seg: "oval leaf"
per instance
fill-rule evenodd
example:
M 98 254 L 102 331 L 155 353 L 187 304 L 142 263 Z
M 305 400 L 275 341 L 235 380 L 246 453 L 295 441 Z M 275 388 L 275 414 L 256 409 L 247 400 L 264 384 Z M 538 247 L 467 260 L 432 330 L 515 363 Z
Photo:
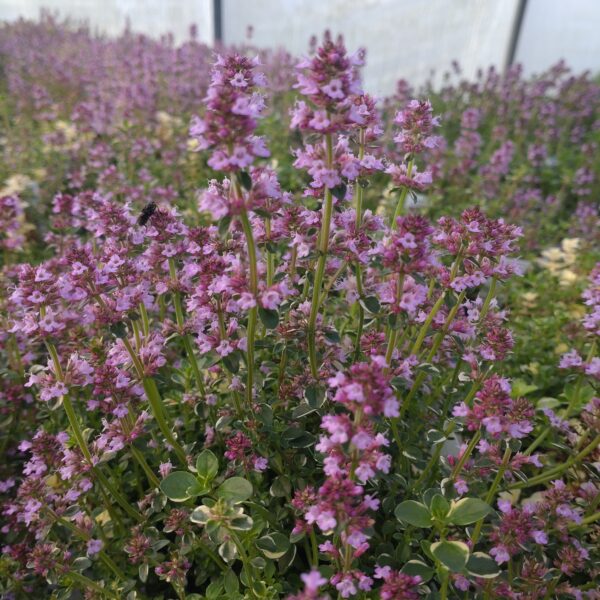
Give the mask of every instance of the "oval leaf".
M 403 502 L 396 507 L 395 512 L 396 518 L 416 527 L 425 528 L 432 526 L 432 518 L 429 509 L 424 505 L 418 502 L 411 500 Z
M 488 555 L 482 552 L 474 552 L 469 558 L 466 567 L 469 573 L 478 577 L 490 579 L 497 577 L 501 573 L 499 566 L 494 559 L 493 559 Z
M 193 474 L 183 471 L 174 471 L 168 475 L 161 481 L 160 486 L 161 491 L 171 500 L 177 502 L 182 502 L 192 497 L 192 494 L 189 492 L 191 488 L 195 488 L 197 484 L 197 479 Z
M 196 469 L 199 477 L 205 480 L 210 481 L 217 475 L 219 466 L 217 458 L 213 452 L 207 449 L 201 452 L 196 461 Z
M 464 498 L 457 501 L 453 501 L 447 520 L 456 525 L 467 525 L 478 521 L 488 515 L 492 509 L 487 503 L 477 498 Z
M 279 314 L 277 310 L 262 308 L 264 307 L 259 307 L 258 311 L 260 319 L 264 325 L 267 329 L 274 329 L 278 326 L 279 322 Z
M 450 505 L 448 501 L 440 494 L 436 494 L 431 500 L 430 509 L 433 516 L 437 519 L 443 521 L 446 517 L 450 509 Z
M 237 555 L 237 549 L 234 542 L 230 540 L 227 540 L 221 544 L 218 549 L 218 553 L 224 561 L 228 563 L 234 561 Z
M 425 583 L 432 577 L 434 573 L 434 569 L 421 561 L 417 560 L 410 560 L 402 567 L 401 572 L 407 575 L 412 576 L 417 576 L 421 577 L 421 582 Z
M 224 481 L 216 491 L 217 496 L 235 504 L 245 501 L 252 496 L 253 491 L 252 484 L 242 477 L 233 477 Z
M 259 538 L 256 542 L 256 545 L 263 553 L 267 558 L 273 559 L 277 559 L 283 556 L 288 550 L 290 546 L 289 538 L 280 533 L 276 532 Z
M 461 572 L 467 563 L 469 555 L 469 549 L 466 543 L 454 541 L 445 541 L 433 543 L 430 548 L 432 555 L 452 572 Z

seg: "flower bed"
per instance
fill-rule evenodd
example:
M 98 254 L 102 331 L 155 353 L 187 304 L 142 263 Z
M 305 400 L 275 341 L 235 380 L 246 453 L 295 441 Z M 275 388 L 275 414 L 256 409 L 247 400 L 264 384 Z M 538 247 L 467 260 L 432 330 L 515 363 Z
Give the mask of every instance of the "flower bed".
M 192 39 L 180 47 L 129 34 L 111 41 L 48 19 L 3 26 L 0 47 L 3 67 L 0 243 L 3 253 L 0 409 L 4 457 L 0 478 L 3 548 L 0 589 L 5 598 L 280 598 L 598 598 L 600 376 L 600 267 L 597 193 L 600 87 L 587 76 L 573 76 L 562 64 L 538 79 L 523 79 L 518 69 L 413 95 L 402 81 L 395 95 L 378 103 L 360 87 L 364 52 L 351 53 L 329 34 L 300 62 L 281 52 L 222 47 L 217 55 Z

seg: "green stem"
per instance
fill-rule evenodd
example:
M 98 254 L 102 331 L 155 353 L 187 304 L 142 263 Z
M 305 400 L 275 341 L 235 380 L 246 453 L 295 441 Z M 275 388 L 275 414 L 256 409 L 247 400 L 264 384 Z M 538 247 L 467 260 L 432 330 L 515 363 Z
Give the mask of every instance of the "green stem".
M 411 355 L 416 355 L 419 351 L 423 343 L 431 325 L 435 317 L 443 304 L 446 295 L 446 291 L 443 291 L 429 313 L 426 319 L 421 327 L 416 340 L 411 350 Z
M 228 533 L 236 546 L 240 555 L 245 570 L 249 579 L 249 587 L 252 591 L 252 584 L 254 577 L 254 571 L 248 555 L 241 541 L 237 535 L 231 530 L 227 529 Z
M 326 266 L 331 222 L 333 210 L 333 196 L 330 188 L 325 188 L 324 198 L 322 212 L 321 227 L 318 246 L 319 254 L 313 285 L 313 291 L 311 307 L 308 324 L 308 343 L 310 370 L 313 378 L 317 379 L 318 375 L 317 350 L 316 347 L 316 326 L 320 303 L 326 298 L 321 298 L 321 289 Z M 330 169 L 333 161 L 333 143 L 331 133 L 325 136 L 326 143 L 327 159 L 327 167 Z
M 256 303 L 250 310 L 248 318 L 247 335 L 247 370 L 246 393 L 246 402 L 248 410 L 252 410 L 253 398 L 254 372 L 255 367 L 254 362 L 254 349 L 258 311 L 258 307 Z M 240 217 L 247 245 L 249 265 L 250 283 L 250 290 L 255 299 L 258 303 L 258 277 L 256 248 L 251 225 L 246 211 L 242 210 Z
M 596 521 L 600 520 L 600 512 L 596 512 L 582 519 L 581 523 L 571 523 L 569 526 L 570 529 L 581 527 L 583 527 Z
M 362 305 L 358 302 L 357 304 L 358 308 L 358 320 L 354 351 L 354 362 L 358 362 L 360 357 L 361 351 L 361 344 L 362 336 L 364 325 L 364 309 Z M 359 287 L 358 284 L 359 276 L 357 270 L 357 288 Z M 359 290 L 359 297 L 362 296 L 362 292 Z M 362 284 L 360 287 L 362 288 Z
M 510 446 L 507 446 L 503 456 L 502 462 L 494 480 L 486 496 L 485 502 L 490 505 L 503 478 L 511 457 L 511 451 Z M 473 547 L 475 547 L 482 529 L 484 519 L 480 519 L 476 524 L 471 537 Z
M 323 305 L 331 289 L 339 277 L 346 268 L 348 264 L 344 261 L 336 271 L 324 287 L 320 302 L 319 303 L 319 307 Z
M 68 421 L 76 442 L 91 470 L 100 483 L 112 496 L 131 518 L 141 522 L 143 519 L 142 515 L 132 507 L 123 495 L 111 484 L 98 467 L 93 464 L 92 457 L 80 427 L 76 412 L 69 396 L 64 394 L 62 401 Z M 64 378 L 57 350 L 55 346 L 50 342 L 46 342 L 47 348 L 51 356 L 54 366 L 57 380 L 64 382 Z
M 396 225 L 396 221 L 404 209 L 405 201 L 408 191 L 408 187 L 404 186 L 401 191 L 399 199 L 390 224 L 390 229 L 395 229 Z M 407 170 L 407 177 L 410 178 L 412 171 L 414 162 L 412 158 L 408 161 Z
M 273 253 L 269 251 L 268 247 L 266 247 L 267 277 L 267 287 L 269 287 L 273 284 L 273 280 L 275 267 L 275 257 Z M 265 218 L 265 235 L 267 242 L 270 242 L 271 236 L 271 218 Z
M 160 482 L 148 464 L 143 454 L 136 448 L 132 445 L 130 445 L 130 450 L 133 456 L 144 471 L 147 477 L 149 482 L 154 488 L 158 488 L 160 486 Z
M 176 321 L 180 332 L 187 357 L 192 369 L 196 383 L 202 396 L 205 396 L 205 389 L 201 373 L 194 353 L 189 334 L 185 333 L 185 323 L 181 300 L 181 296 L 178 290 L 174 290 L 173 295 L 173 300 L 176 316 Z M 169 258 L 169 262 L 170 277 L 174 285 L 178 282 L 175 262 L 173 258 Z
M 219 568 L 224 573 L 228 571 L 229 569 L 217 554 L 201 540 L 197 539 L 195 543 L 199 549 L 207 555 Z
M 312 566 L 316 568 L 319 564 L 318 551 L 318 545 L 314 529 L 311 529 L 310 534 L 310 538 L 312 553 Z
M 439 463 L 439 459 L 443 448 L 443 443 L 438 443 L 435 450 L 430 459 L 417 480 L 411 485 L 410 490 L 411 491 L 419 487 L 437 464 Z M 451 422 L 447 428 L 443 433 L 446 438 L 453 432 L 456 426 L 455 422 Z
M 166 416 L 166 411 L 156 383 L 153 378 L 144 378 L 142 382 L 154 417 L 163 435 L 169 444 L 173 449 L 177 457 L 182 464 L 187 467 L 187 457 L 183 448 L 174 436 L 174 435 L 168 424 Z
M 477 430 L 475 434 L 469 443 L 467 447 L 452 471 L 451 478 L 454 483 L 462 470 L 462 469 L 471 455 L 475 447 L 481 438 L 481 431 Z
M 140 302 L 139 306 L 139 310 L 142 322 L 142 328 L 144 336 L 147 337 L 149 334 L 149 319 L 147 311 L 145 306 L 143 302 Z
M 398 329 L 392 327 L 388 324 L 386 332 L 386 337 L 388 340 L 385 357 L 386 363 L 388 365 L 387 370 L 391 366 L 391 362 L 396 345 L 398 333 Z M 397 303 L 400 303 L 404 284 L 404 273 L 399 273 L 398 276 L 396 286 L 396 299 Z
M 479 317 L 480 323 L 487 315 L 491 302 L 495 295 L 496 284 L 497 282 L 496 278 L 492 277 L 489 290 L 481 310 L 480 313 L 480 319 Z
M 525 482 L 520 482 L 512 485 L 507 489 L 515 489 L 526 488 L 541 484 L 560 475 L 572 466 L 593 452 L 600 443 L 600 434 L 593 439 L 591 443 L 587 446 L 574 457 L 572 457 L 563 463 L 535 477 L 531 478 Z
M 354 358 L 355 362 L 359 360 L 360 355 L 361 341 L 364 323 L 364 309 L 359 300 L 357 304 L 358 310 L 358 323 L 355 344 Z M 360 182 L 356 182 L 356 202 L 355 227 L 357 236 L 362 223 L 363 201 L 363 188 Z M 362 283 L 362 269 L 358 259 L 355 264 L 357 292 L 360 300 L 364 295 Z M 359 148 L 358 157 L 360 161 L 364 158 L 366 139 L 366 132 L 362 127 L 359 131 Z
M 65 576 L 73 581 L 78 583 L 84 591 L 91 589 L 108 598 L 118 600 L 119 596 L 108 590 L 107 590 L 92 580 L 85 576 L 73 571 L 69 571 Z
M 55 521 L 63 526 L 82 540 L 88 542 L 92 537 L 85 531 L 80 529 L 64 518 L 58 515 L 50 508 L 46 508 L 46 510 Z M 103 549 L 98 554 L 99 559 L 111 570 L 118 580 L 124 581 L 127 579 L 125 575 L 104 551 Z
M 447 600 L 448 595 L 449 577 L 449 572 L 445 569 L 442 578 L 442 583 L 440 591 L 440 600 Z
M 466 291 L 462 291 L 459 296 L 456 303 L 449 312 L 442 328 L 438 333 L 435 338 L 431 348 L 426 358 L 425 362 L 431 363 L 447 334 L 451 324 L 466 295 Z M 411 401 L 425 379 L 426 375 L 422 370 L 417 376 L 406 398 L 404 399 L 403 406 L 410 406 Z
M 195 381 L 202 396 L 206 396 L 204 383 L 202 377 L 194 352 L 190 338 L 189 334 L 185 334 L 182 338 L 185 350 L 192 368 L 192 373 L 193 371 Z
M 187 459 L 186 454 L 182 447 L 174 436 L 167 422 L 167 413 L 156 383 L 152 377 L 146 377 L 144 372 L 142 363 L 131 345 L 127 336 L 123 336 L 122 341 L 130 356 L 137 374 L 142 383 L 148 399 L 153 416 L 166 440 L 173 449 L 178 458 L 183 465 L 187 467 Z

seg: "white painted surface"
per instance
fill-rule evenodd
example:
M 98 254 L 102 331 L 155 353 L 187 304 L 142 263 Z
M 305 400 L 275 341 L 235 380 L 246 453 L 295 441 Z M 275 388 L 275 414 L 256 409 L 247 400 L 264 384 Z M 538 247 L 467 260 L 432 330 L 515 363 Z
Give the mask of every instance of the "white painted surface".
M 478 67 L 503 66 L 517 4 L 517 0 L 223 0 L 223 30 L 225 43 L 245 41 L 248 25 L 254 26 L 253 41 L 258 46 L 282 45 L 296 54 L 306 53 L 311 34 L 320 34 L 328 27 L 334 34 L 343 33 L 349 50 L 365 45 L 367 49 L 367 66 L 364 72 L 365 87 L 371 94 L 380 95 L 392 92 L 398 79 L 402 77 L 414 84 L 424 83 L 434 68 L 437 73 L 436 81 L 455 58 L 459 61 L 466 76 L 473 77 Z
M 60 17 L 68 17 L 78 21 L 87 21 L 93 29 L 112 35 L 117 35 L 123 31 L 128 22 L 132 31 L 144 33 L 157 38 L 171 32 L 177 42 L 182 42 L 189 38 L 189 26 L 196 23 L 198 30 L 198 39 L 207 43 L 213 43 L 213 0 L 0 0 L 0 20 L 14 20 L 20 17 L 38 19 L 42 8 L 58 13 Z
M 528 0 L 519 44 L 517 48 L 516 59 L 524 64 L 526 73 L 539 73 L 561 59 L 565 59 L 568 65 L 577 71 L 589 69 L 595 73 L 600 71 L 600 0 Z

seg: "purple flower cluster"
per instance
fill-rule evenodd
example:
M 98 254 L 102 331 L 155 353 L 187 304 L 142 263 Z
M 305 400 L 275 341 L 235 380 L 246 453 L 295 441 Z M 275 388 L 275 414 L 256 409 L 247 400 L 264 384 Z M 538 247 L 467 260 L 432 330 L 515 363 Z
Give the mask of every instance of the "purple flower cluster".
M 259 64 L 258 59 L 252 60 L 240 55 L 231 55 L 226 57 L 218 56 L 211 75 L 211 80 L 205 100 L 206 112 L 204 117 L 193 117 L 190 129 L 190 137 L 197 142 L 197 150 L 212 149 L 212 154 L 208 163 L 214 170 L 229 172 L 245 169 L 253 163 L 256 157 L 268 157 L 269 152 L 265 144 L 264 138 L 254 135 L 257 122 L 264 108 L 264 97 L 254 88 L 266 86 L 265 76 L 254 70 Z
M 589 285 L 582 295 L 585 305 L 589 307 L 588 312 L 582 320 L 583 327 L 587 333 L 592 343 L 592 350 L 589 356 L 585 360 L 575 348 L 562 355 L 558 368 L 565 369 L 574 369 L 595 379 L 600 379 L 600 357 L 594 356 L 593 351 L 597 344 L 597 339 L 600 334 L 600 263 L 595 266 L 589 277 Z
M 463 402 L 453 408 L 454 416 L 465 419 L 465 423 L 470 431 L 476 431 L 483 427 L 489 436 L 493 439 L 504 437 L 518 439 L 526 437 L 533 429 L 532 421 L 534 410 L 530 403 L 524 398 L 512 399 L 510 395 L 511 389 L 509 382 L 503 378 L 493 375 L 483 383 L 481 390 L 477 392 L 472 407 Z
M 365 484 L 379 473 L 389 473 L 392 458 L 381 450 L 390 444 L 384 435 L 375 431 L 376 418 L 383 416 L 399 417 L 399 405 L 389 384 L 389 378 L 385 373 L 386 363 L 381 357 L 373 357 L 370 363 L 360 363 L 353 365 L 348 375 L 340 372 L 329 380 L 329 387 L 335 391 L 332 402 L 341 404 L 345 409 L 343 413 L 324 415 L 320 427 L 326 431 L 315 448 L 324 455 L 323 470 L 327 478 L 317 491 L 307 489 L 297 492 L 293 504 L 297 510 L 302 511 L 304 520 L 297 523 L 295 531 L 306 531 L 316 524 L 320 531 L 334 538 L 321 544 L 320 550 L 339 566 L 340 571 L 330 579 L 344 599 L 357 594 L 359 590 L 369 591 L 374 580 L 359 570 L 348 568 L 348 562 L 361 556 L 369 547 L 367 530 L 374 522 L 368 513 L 379 508 L 379 500 L 364 491 Z

